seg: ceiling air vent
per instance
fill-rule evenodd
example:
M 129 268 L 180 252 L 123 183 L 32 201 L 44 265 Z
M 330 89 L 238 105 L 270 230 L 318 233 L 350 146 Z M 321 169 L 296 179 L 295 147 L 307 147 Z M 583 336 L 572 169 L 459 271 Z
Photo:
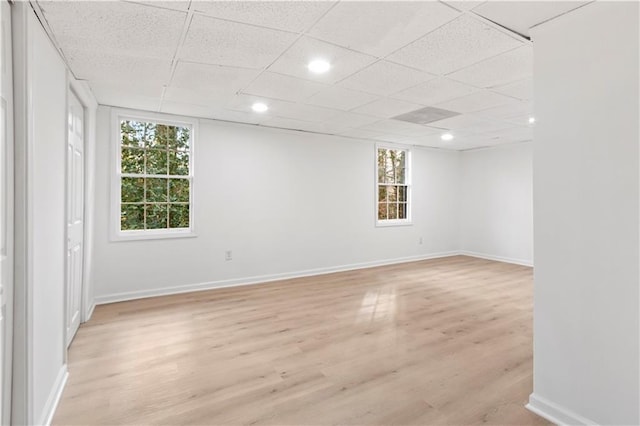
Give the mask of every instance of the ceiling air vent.
M 423 125 L 455 116 L 460 115 L 460 113 L 452 111 L 431 107 L 427 107 L 416 110 L 393 117 L 393 119 L 419 124 Z

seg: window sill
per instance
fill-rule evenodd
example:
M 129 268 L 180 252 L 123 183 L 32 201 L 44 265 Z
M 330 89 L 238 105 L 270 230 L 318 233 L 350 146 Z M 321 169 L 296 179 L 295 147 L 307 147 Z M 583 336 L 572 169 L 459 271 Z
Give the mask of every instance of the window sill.
M 376 221 L 376 227 L 388 227 L 407 226 L 412 226 L 412 222 L 409 220 L 390 220 L 386 221 Z
M 163 231 L 124 231 L 126 232 L 118 231 L 116 234 L 111 236 L 111 242 L 137 241 L 146 240 L 160 240 L 165 239 L 188 238 L 194 238 L 198 235 L 192 230 L 165 230 Z

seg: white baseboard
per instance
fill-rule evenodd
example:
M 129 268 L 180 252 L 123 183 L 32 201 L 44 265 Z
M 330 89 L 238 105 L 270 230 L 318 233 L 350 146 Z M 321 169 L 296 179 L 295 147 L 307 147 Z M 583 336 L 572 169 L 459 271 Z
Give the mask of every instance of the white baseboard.
M 83 323 L 89 321 L 95 309 L 96 305 L 96 304 L 94 301 L 87 310 L 85 316 Z
M 36 424 L 48 426 L 50 425 L 60 400 L 68 378 L 68 371 L 66 363 L 61 368 L 42 412 L 40 421 Z
M 526 406 L 527 409 L 557 425 L 597 425 L 597 423 L 585 418 L 574 412 L 535 394 L 531 394 L 529 398 L 529 402 Z
M 118 293 L 95 297 L 95 304 L 97 305 L 153 297 L 208 290 L 219 288 L 232 287 L 257 284 L 288 279 L 305 277 L 352 270 L 402 263 L 446 257 L 453 256 L 460 254 L 457 250 L 449 252 L 445 252 L 368 262 L 331 267 L 314 269 L 287 273 L 266 275 L 209 282 L 148 290 Z
M 467 256 L 474 257 L 502 262 L 515 264 L 524 266 L 533 267 L 533 262 L 530 260 L 511 258 L 504 257 L 487 254 L 469 251 L 461 250 L 458 254 Z

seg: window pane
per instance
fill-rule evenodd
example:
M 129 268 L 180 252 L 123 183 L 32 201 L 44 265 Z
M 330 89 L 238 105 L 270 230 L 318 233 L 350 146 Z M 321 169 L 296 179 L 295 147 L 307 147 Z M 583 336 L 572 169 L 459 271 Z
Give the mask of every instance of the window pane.
M 169 126 L 161 124 L 156 124 L 152 136 L 149 140 L 147 146 L 153 148 L 166 149 L 168 145 L 168 141 L 171 137 L 170 129 L 174 126 Z
M 144 150 L 141 149 L 123 148 L 121 150 L 121 173 L 133 173 L 140 174 L 144 173 Z
M 146 150 L 147 162 L 147 174 L 167 175 L 167 152 L 160 150 Z
M 398 210 L 397 205 L 396 203 L 390 203 L 388 207 L 388 218 L 391 219 L 397 219 L 397 214 Z
M 144 229 L 144 205 L 141 204 L 137 205 L 121 205 L 121 230 L 133 230 Z
M 407 201 L 407 187 L 405 186 L 399 186 L 398 189 L 398 201 L 405 202 Z
M 394 169 L 396 157 L 396 150 L 386 150 L 387 154 L 386 154 L 385 177 L 385 183 L 395 183 L 395 173 Z
M 386 186 L 378 186 L 378 201 L 386 201 L 387 199 L 387 190 Z
M 137 147 L 143 147 L 145 142 L 141 139 L 142 135 L 140 127 L 140 123 L 127 120 L 123 120 L 120 124 L 121 134 L 121 142 L 122 146 Z
M 189 152 L 169 152 L 169 175 L 189 175 Z
M 396 186 L 387 186 L 387 199 L 394 202 L 397 201 L 397 193 L 398 187 Z
M 121 202 L 125 203 L 128 202 L 144 202 L 144 178 L 131 178 L 123 177 L 121 183 Z
M 387 219 L 387 203 L 379 203 L 378 206 L 378 219 L 381 220 Z
M 184 205 L 170 204 L 169 225 L 170 228 L 189 228 L 189 205 Z
M 168 213 L 166 204 L 146 204 L 146 229 L 163 229 L 167 228 L 167 219 Z
M 377 162 L 378 178 L 378 182 L 380 183 L 384 183 L 385 181 L 386 159 L 386 150 L 384 149 L 378 149 L 377 152 Z
M 189 146 L 190 128 L 184 127 L 172 126 L 172 137 L 168 141 L 168 145 L 170 149 L 175 150 L 189 150 Z
M 168 179 L 158 178 L 146 178 L 146 202 L 166 202 L 168 201 L 167 197 L 168 189 L 167 185 Z
M 403 167 L 397 167 L 395 171 L 396 175 L 396 183 L 404 184 L 405 182 L 405 168 Z
M 407 217 L 407 204 L 405 203 L 399 203 L 398 208 L 398 218 L 401 219 L 406 219 Z
M 189 179 L 171 179 L 169 183 L 169 200 L 173 202 L 189 202 Z

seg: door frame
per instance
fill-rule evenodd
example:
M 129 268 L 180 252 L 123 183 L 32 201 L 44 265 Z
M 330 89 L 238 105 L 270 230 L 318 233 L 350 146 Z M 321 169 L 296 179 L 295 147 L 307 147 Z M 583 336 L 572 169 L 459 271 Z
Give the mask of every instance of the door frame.
M 95 307 L 93 299 L 93 290 L 91 283 L 92 262 L 91 261 L 93 241 L 93 211 L 95 188 L 93 173 L 94 165 L 96 115 L 98 104 L 86 81 L 78 81 L 68 71 L 67 76 L 67 98 L 66 107 L 67 113 L 69 106 L 69 93 L 73 93 L 80 102 L 83 108 L 83 135 L 84 169 L 83 178 L 84 182 L 83 237 L 83 252 L 82 285 L 80 322 L 83 323 L 89 320 Z M 67 341 L 66 330 L 66 317 L 64 318 L 65 346 Z M 65 313 L 67 307 L 66 286 L 65 288 Z M 65 281 L 69 278 L 65 274 Z M 68 232 L 65 225 L 65 234 Z

